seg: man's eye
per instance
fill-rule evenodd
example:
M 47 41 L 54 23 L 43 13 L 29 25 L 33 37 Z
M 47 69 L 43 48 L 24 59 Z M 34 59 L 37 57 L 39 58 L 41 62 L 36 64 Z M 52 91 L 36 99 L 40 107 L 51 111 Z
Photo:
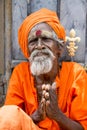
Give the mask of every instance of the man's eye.
M 38 41 L 38 38 L 36 38 L 34 39 L 29 41 L 29 44 L 33 45 L 34 43 Z
M 51 42 L 53 40 L 50 38 L 43 37 L 42 40 L 42 41 L 47 42 Z

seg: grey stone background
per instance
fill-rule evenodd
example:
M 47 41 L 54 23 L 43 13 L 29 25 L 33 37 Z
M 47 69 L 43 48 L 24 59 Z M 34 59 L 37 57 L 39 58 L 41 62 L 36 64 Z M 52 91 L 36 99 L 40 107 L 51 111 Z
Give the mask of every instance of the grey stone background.
M 81 42 L 76 44 L 79 46 L 79 47 L 76 53 L 76 56 L 74 57 L 74 61 L 76 61 L 80 63 L 85 63 L 86 55 L 86 36 L 86 7 L 87 3 L 86 0 L 66 0 L 68 1 L 60 0 L 62 1 L 54 0 L 45 0 L 47 1 L 39 0 L 30 0 L 28 4 L 27 1 L 22 0 L 18 1 L 19 0 L 13 0 L 12 3 L 12 30 L 13 28 L 12 35 L 12 41 L 13 55 L 13 59 L 22 59 L 24 58 L 22 54 L 18 45 L 17 38 L 17 34 L 18 28 L 25 17 L 32 12 L 33 12 L 41 8 L 45 7 L 49 9 L 53 10 L 57 12 L 61 22 L 65 28 L 66 29 L 66 33 L 69 37 L 69 31 L 73 28 L 74 28 L 76 32 L 76 36 L 79 36 L 81 38 Z M 70 60 L 70 56 L 69 58 L 67 51 L 65 49 L 65 52 L 62 58 L 62 59 L 66 60 Z
M 85 62 L 86 54 L 87 53 L 85 53 L 87 45 L 85 44 L 87 44 L 86 31 L 86 20 L 87 10 L 86 12 L 87 8 L 86 10 L 87 6 L 87 1 L 85 0 L 66 0 L 68 1 L 61 0 L 61 4 L 60 15 L 61 15 L 60 19 L 66 30 L 66 33 L 69 37 L 69 31 L 73 28 L 75 29 L 77 36 L 79 36 L 81 38 L 81 42 L 76 44 L 79 46 L 77 50 L 76 55 L 74 58 L 74 62 L 75 61 L 83 63 L 87 62 L 86 60 Z M 69 58 L 68 56 L 67 58 Z

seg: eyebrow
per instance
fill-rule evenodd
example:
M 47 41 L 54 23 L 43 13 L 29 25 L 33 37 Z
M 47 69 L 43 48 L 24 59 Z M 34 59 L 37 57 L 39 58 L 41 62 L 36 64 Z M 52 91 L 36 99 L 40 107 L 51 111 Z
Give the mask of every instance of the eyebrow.
M 64 40 L 58 38 L 55 33 L 54 31 L 50 32 L 51 31 L 41 30 L 42 31 L 40 35 L 38 37 L 36 34 L 37 31 L 31 32 L 33 33 L 28 36 L 28 41 L 30 42 L 35 39 L 41 36 L 43 37 L 52 39 L 56 41 L 62 46 L 64 45 Z
M 43 37 L 54 39 L 52 37 L 52 32 L 48 31 L 42 30 L 41 34 L 38 36 L 36 34 L 37 31 L 34 32 L 28 36 L 28 40 L 29 42 L 37 38 L 42 36 Z

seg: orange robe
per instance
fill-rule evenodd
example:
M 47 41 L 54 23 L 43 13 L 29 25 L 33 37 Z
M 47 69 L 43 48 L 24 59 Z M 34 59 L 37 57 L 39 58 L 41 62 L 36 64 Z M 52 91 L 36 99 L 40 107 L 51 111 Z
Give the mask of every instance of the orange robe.
M 64 62 L 63 61 L 62 66 L 60 73 L 60 78 L 56 77 L 57 87 L 59 87 L 59 96 L 58 103 L 60 108 L 67 117 L 71 118 L 71 119 L 81 123 L 84 128 L 84 130 L 87 130 L 87 75 L 83 68 L 83 67 L 76 63 L 72 62 Z M 16 105 L 23 109 L 27 114 L 25 115 L 31 115 L 38 107 L 37 96 L 36 89 L 34 83 L 34 79 L 30 72 L 29 62 L 23 62 L 16 66 L 15 69 L 14 69 L 10 80 L 6 98 L 5 105 Z M 39 128 L 47 128 L 47 130 L 59 130 L 59 127 L 57 123 L 53 120 L 47 118 L 43 121 L 36 125 L 40 126 L 36 129 L 39 130 Z M 34 122 L 33 124 L 35 125 Z M 24 129 L 27 130 L 29 129 Z

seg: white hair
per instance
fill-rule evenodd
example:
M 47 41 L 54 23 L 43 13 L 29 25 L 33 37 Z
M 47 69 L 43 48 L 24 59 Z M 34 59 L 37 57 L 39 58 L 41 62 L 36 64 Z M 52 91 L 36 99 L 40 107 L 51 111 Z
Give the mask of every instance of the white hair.
M 50 72 L 53 66 L 53 61 L 55 57 L 51 51 L 47 48 L 46 49 L 40 50 L 34 50 L 31 54 L 29 60 L 31 65 L 30 66 L 31 73 L 34 75 L 38 75 L 36 76 Z M 38 56 L 37 57 L 38 53 L 43 53 L 47 55 Z

